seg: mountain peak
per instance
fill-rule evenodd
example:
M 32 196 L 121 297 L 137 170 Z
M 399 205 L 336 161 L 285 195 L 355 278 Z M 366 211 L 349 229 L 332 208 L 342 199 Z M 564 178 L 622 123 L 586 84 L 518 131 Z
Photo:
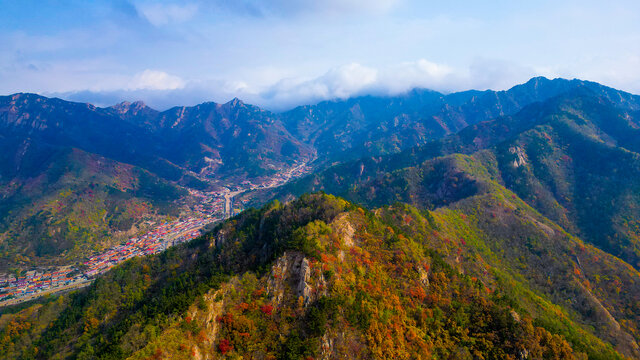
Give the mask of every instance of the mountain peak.
M 534 87 L 540 86 L 539 85 L 542 83 L 547 83 L 553 81 L 544 76 L 537 76 L 532 78 L 524 84 L 535 86 Z
M 48 99 L 43 96 L 38 94 L 32 93 L 14 93 L 14 94 L 3 97 L 3 98 L 7 98 L 11 100 L 9 101 L 16 102 L 21 101 L 28 102 L 26 101 L 38 100 L 40 101 L 46 99 Z
M 245 105 L 243 101 L 236 97 L 234 97 L 234 98 L 225 104 L 226 105 L 233 106 L 231 107 L 243 106 Z
M 111 106 L 111 109 L 115 109 L 118 113 L 123 114 L 131 112 L 135 114 L 142 110 L 147 109 L 151 109 L 142 101 L 139 100 L 132 103 L 127 101 L 124 101 L 118 104 Z

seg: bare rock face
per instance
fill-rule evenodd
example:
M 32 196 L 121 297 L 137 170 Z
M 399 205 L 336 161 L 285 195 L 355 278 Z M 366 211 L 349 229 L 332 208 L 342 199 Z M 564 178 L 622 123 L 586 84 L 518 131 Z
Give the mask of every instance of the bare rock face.
M 526 159 L 526 155 L 522 148 L 518 146 L 508 148 L 510 153 L 515 155 L 515 158 L 512 164 L 516 168 L 527 164 Z
M 304 306 L 306 306 L 314 299 L 314 289 L 310 283 L 312 282 L 312 269 L 309 260 L 302 254 L 298 252 L 285 252 L 276 262 L 273 266 L 267 288 L 267 292 L 271 297 L 273 305 L 279 305 L 289 297 L 291 301 L 302 297 Z
M 353 237 L 355 233 L 355 230 L 351 224 L 348 219 L 348 214 L 343 214 L 336 219 L 333 223 L 337 233 L 342 240 L 346 246 L 350 247 L 354 245 Z
M 422 268 L 418 268 L 419 275 L 420 281 L 425 287 L 428 287 L 429 285 L 428 271 L 427 271 Z
M 330 359 L 332 354 L 334 353 L 334 338 L 330 337 L 328 333 L 327 333 L 322 337 L 321 348 L 321 359 Z
M 529 351 L 526 349 L 522 349 L 519 354 L 519 360 L 524 360 L 529 358 Z
M 331 330 L 325 333 L 321 339 L 319 359 L 325 360 L 336 359 L 360 359 L 363 358 L 353 353 L 353 348 L 355 347 L 364 346 L 364 339 L 357 335 L 343 331 Z
M 519 314 L 514 310 L 512 310 L 511 309 L 510 314 L 514 320 L 515 321 L 519 323 L 520 321 L 521 323 L 521 318 Z
M 228 290 L 228 286 L 224 286 L 216 291 L 212 290 L 202 296 L 205 307 L 191 306 L 186 315 L 192 321 L 197 321 L 200 325 L 202 329 L 200 343 L 191 345 L 192 359 L 206 360 L 211 358 L 210 349 L 212 349 L 217 340 L 220 327 L 220 323 L 215 319 L 219 316 L 223 314 L 224 304 L 224 296 Z
M 225 229 L 221 229 L 216 235 L 209 245 L 211 246 L 209 247 L 219 247 L 223 245 L 226 241 L 228 233 L 229 232 Z
M 297 288 L 297 292 L 298 296 L 303 298 L 305 307 L 310 302 L 311 298 L 311 286 L 307 283 L 310 279 L 311 274 L 311 270 L 309 262 L 306 258 L 303 258 L 300 264 L 299 273 L 299 279 Z
M 290 256 L 285 252 L 276 262 L 272 267 L 271 274 L 268 282 L 267 289 L 267 294 L 271 296 L 271 301 L 274 306 L 281 304 L 284 298 L 286 287 L 285 288 L 286 283 L 285 280 L 288 276 L 289 263 L 288 259 Z

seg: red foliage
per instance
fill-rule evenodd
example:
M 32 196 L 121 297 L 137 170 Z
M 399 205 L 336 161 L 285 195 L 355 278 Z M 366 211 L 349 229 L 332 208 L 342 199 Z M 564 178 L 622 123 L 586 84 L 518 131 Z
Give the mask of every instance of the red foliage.
M 260 309 L 264 314 L 268 315 L 272 315 L 273 307 L 274 306 L 268 305 L 263 305 Z
M 265 289 L 263 288 L 259 288 L 261 289 L 258 289 L 253 292 L 253 296 L 256 297 L 260 297 L 265 293 Z
M 156 349 L 156 351 L 155 351 L 153 356 L 151 357 L 154 359 L 161 359 L 163 355 L 163 351 L 160 349 Z
M 224 355 L 228 352 L 232 350 L 233 350 L 233 346 L 228 339 L 221 339 L 218 345 L 218 349 L 220 353 Z
M 423 301 L 427 295 L 425 291 L 422 287 L 416 287 L 409 290 L 409 292 L 410 296 L 420 301 Z
M 248 304 L 244 302 L 241 303 L 237 305 L 238 310 L 243 311 L 247 310 L 249 308 L 249 304 Z
M 227 313 L 225 314 L 216 318 L 217 321 L 228 325 L 233 323 L 233 315 L 229 313 Z

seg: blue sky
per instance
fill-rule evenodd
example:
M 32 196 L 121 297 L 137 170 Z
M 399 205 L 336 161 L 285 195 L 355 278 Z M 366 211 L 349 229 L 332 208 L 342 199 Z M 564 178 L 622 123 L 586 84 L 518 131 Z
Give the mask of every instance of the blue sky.
M 414 87 L 424 87 L 446 92 L 470 89 L 505 89 L 538 75 L 593 80 L 634 93 L 640 93 L 640 1 L 541 1 L 315 0 L 207 0 L 161 1 L 133 0 L 100 1 L 60 0 L 0 0 L 0 93 L 33 92 L 107 106 L 123 100 L 142 100 L 159 109 L 208 101 L 224 102 L 234 97 L 274 110 L 282 110 L 301 104 L 365 94 L 397 94 Z

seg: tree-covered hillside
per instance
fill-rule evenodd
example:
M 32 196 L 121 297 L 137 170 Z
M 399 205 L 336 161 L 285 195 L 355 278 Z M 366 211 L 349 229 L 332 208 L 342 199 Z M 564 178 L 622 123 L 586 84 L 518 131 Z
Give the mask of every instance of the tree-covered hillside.
M 139 104 L 124 104 L 101 111 L 179 144 L 197 138 L 167 162 L 181 170 L 201 164 L 196 151 L 213 152 L 207 142 L 219 138 L 229 156 L 256 169 L 271 161 L 292 162 L 317 151 L 319 171 L 279 188 L 244 194 L 257 205 L 220 224 L 202 237 L 152 256 L 130 259 L 97 278 L 89 287 L 55 298 L 3 309 L 0 318 L 0 358 L 15 359 L 344 359 L 640 359 L 640 136 L 640 98 L 589 82 L 537 79 L 505 92 L 470 92 L 447 95 L 418 91 L 396 99 L 368 97 L 301 108 L 278 116 L 235 101 L 224 105 L 208 104 L 158 113 Z M 55 254 L 65 256 L 97 246 L 89 234 L 129 228 L 140 217 L 176 211 L 174 200 L 182 195 L 177 185 L 152 172 L 77 149 L 59 150 L 47 158 L 45 151 L 22 152 L 21 163 L 43 175 L 4 179 L 0 213 L 5 224 L 1 247 L 4 257 L 25 262 Z M 423 133 L 420 126 L 439 120 L 440 130 Z M 270 147 L 280 150 L 264 158 L 249 157 Z M 324 165 L 363 154 L 369 156 L 328 167 Z M 252 144 L 236 145 L 234 136 L 251 138 Z M 9 165 L 14 158 L 5 156 L 0 162 Z M 211 170 L 225 168 L 216 161 Z
M 637 345 L 639 273 L 618 259 L 580 241 L 535 211 L 512 193 L 493 182 L 493 191 L 471 196 L 432 212 L 399 203 L 370 211 L 329 195 L 308 195 L 286 205 L 275 202 L 259 210 L 250 210 L 222 224 L 207 236 L 155 256 L 131 260 L 106 274 L 89 288 L 50 302 L 3 315 L 0 319 L 0 354 L 6 358 L 159 358 L 221 358 L 228 357 L 296 359 L 307 358 L 482 358 L 609 359 L 640 356 Z
M 437 157 L 458 154 L 466 154 L 486 163 L 488 176 L 521 196 L 528 204 L 572 233 L 640 268 L 640 246 L 636 221 L 640 215 L 637 209 L 640 202 L 640 149 L 639 124 L 635 103 L 617 102 L 587 89 L 581 89 L 525 108 L 515 115 L 502 117 L 468 127 L 454 135 L 389 156 L 366 158 L 341 164 L 311 175 L 263 196 L 284 199 L 307 192 L 320 190 L 339 195 L 363 204 L 378 206 L 396 201 L 405 201 L 421 208 L 432 209 L 455 199 L 447 195 L 460 185 L 472 193 L 477 185 L 464 170 L 452 168 L 449 161 Z
M 181 210 L 178 200 L 186 195 L 185 191 L 147 171 L 130 165 L 120 163 L 76 149 L 61 149 L 52 153 L 48 161 L 41 165 L 44 169 L 39 176 L 31 178 L 18 178 L 0 182 L 0 270 L 4 271 L 16 266 L 36 266 L 73 263 L 86 255 L 117 243 L 130 235 L 134 235 L 144 219 L 150 220 L 178 215 Z

